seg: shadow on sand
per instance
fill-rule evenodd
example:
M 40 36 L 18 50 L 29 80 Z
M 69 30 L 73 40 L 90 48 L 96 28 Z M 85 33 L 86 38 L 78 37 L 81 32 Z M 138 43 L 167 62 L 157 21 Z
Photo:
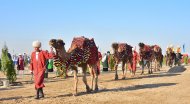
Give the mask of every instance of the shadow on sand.
M 157 74 L 146 75 L 135 77 L 123 79 L 113 80 L 115 79 L 105 81 L 105 82 L 109 82 L 121 80 L 129 80 L 138 79 L 151 78 L 165 77 L 177 76 L 178 75 L 182 75 L 178 73 L 173 74 L 169 73 L 165 73 L 159 74 L 161 73 Z
M 168 71 L 168 73 L 181 73 L 185 71 L 187 69 L 183 66 L 177 66 L 170 68 Z
M 155 88 L 169 86 L 173 86 L 177 84 L 178 83 L 158 83 L 156 84 L 150 84 L 138 85 L 132 86 L 122 87 L 110 89 L 101 89 L 97 92 L 93 92 L 89 93 L 85 92 L 80 92 L 79 91 L 78 96 L 83 96 L 84 95 L 97 93 L 108 92 L 115 92 L 126 91 L 130 91 L 144 89 Z M 73 94 L 69 93 L 70 94 L 60 95 L 55 97 L 55 98 L 58 97 L 66 97 L 73 96 Z
M 183 66 L 176 66 L 171 68 L 166 72 L 159 73 L 153 74 L 149 74 L 136 77 L 129 78 L 125 79 L 121 79 L 115 80 L 114 79 L 106 81 L 104 82 L 109 82 L 121 80 L 127 80 L 138 79 L 151 78 L 164 77 L 168 77 L 180 75 L 182 74 L 179 74 L 183 72 L 187 69 Z
M 11 100 L 18 100 L 24 98 L 34 98 L 34 96 L 26 96 L 28 97 L 16 96 L 18 97 L 14 97 L 4 98 L 0 98 L 0 101 Z

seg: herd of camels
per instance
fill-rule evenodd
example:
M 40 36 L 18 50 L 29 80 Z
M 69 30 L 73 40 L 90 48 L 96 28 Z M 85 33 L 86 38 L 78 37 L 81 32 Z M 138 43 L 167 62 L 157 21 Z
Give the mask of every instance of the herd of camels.
M 82 67 L 83 77 L 82 79 L 86 87 L 86 92 L 91 92 L 93 89 L 95 92 L 99 90 L 98 87 L 98 80 L 97 63 L 99 59 L 98 58 L 98 49 L 93 39 L 86 38 L 83 36 L 73 38 L 71 46 L 67 52 L 66 50 L 64 41 L 60 39 L 52 39 L 49 41 L 49 45 L 53 47 L 56 51 L 56 54 L 54 60 L 54 65 L 57 67 L 61 68 L 61 70 L 65 70 L 72 69 L 74 72 L 74 91 L 73 95 L 77 95 L 77 86 L 78 82 L 77 73 L 77 67 Z M 141 74 L 145 73 L 144 72 L 144 67 L 147 66 L 148 68 L 148 73 L 150 74 L 154 73 L 151 67 L 153 61 L 155 66 L 154 71 L 160 70 L 160 60 L 161 62 L 163 56 L 162 54 L 162 50 L 158 45 L 154 45 L 150 46 L 151 45 L 146 45 L 143 43 L 139 43 L 139 55 L 141 60 L 143 64 L 141 65 L 142 69 L 143 69 Z M 125 68 L 125 64 L 129 63 L 133 63 L 132 62 L 133 55 L 132 48 L 134 48 L 126 43 L 113 43 L 112 46 L 113 50 L 113 54 L 115 62 L 115 67 L 114 65 L 115 73 L 115 80 L 119 79 L 118 78 L 117 69 L 119 63 L 121 62 L 122 66 L 123 77 L 121 78 L 124 79 L 125 77 L 126 70 Z M 87 83 L 87 77 L 86 79 L 87 72 L 88 68 L 91 76 L 91 89 Z M 169 57 L 168 59 L 173 59 Z M 167 56 L 171 56 L 173 55 L 169 55 Z

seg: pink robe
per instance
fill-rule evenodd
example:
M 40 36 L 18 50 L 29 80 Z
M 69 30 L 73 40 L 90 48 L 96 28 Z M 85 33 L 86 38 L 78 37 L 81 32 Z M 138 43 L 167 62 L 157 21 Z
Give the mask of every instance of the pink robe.
M 24 58 L 23 57 L 19 57 L 17 63 L 18 66 L 17 67 L 18 70 L 24 70 Z
M 102 58 L 102 56 L 100 52 L 98 52 L 98 57 L 99 59 L 97 63 L 97 67 L 98 75 L 100 74 L 100 62 Z
M 132 68 L 134 73 L 136 71 L 136 67 L 138 55 L 136 51 L 134 51 L 133 56 L 133 63 Z
M 44 75 L 46 68 L 46 62 L 45 64 L 46 59 L 48 59 L 53 58 L 54 54 L 53 53 L 49 53 L 45 51 L 40 51 L 38 54 L 38 60 L 36 60 L 36 52 L 32 52 L 31 56 L 31 60 L 30 67 L 31 71 L 33 71 L 35 85 L 35 89 L 37 89 L 45 87 L 43 83 L 44 79 Z

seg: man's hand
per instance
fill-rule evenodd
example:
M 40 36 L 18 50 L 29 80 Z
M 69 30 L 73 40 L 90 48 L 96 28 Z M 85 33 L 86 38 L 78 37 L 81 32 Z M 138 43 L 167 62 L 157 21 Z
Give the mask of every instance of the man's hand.
M 33 74 L 33 71 L 30 71 L 31 74 Z

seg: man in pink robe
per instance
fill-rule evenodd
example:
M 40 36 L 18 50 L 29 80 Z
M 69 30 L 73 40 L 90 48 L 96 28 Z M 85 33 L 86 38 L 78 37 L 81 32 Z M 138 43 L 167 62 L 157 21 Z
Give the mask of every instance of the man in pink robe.
M 133 49 L 133 63 L 132 68 L 133 76 L 134 76 L 136 72 L 136 68 L 137 62 L 138 54 L 135 49 L 134 51 Z
M 97 67 L 98 75 L 100 74 L 100 62 L 102 58 L 101 52 L 98 52 L 98 57 L 99 59 L 97 63 Z
M 38 41 L 34 41 L 33 44 L 34 50 L 31 55 L 31 59 L 30 66 L 31 72 L 34 76 L 35 88 L 37 92 L 36 91 L 36 95 L 35 99 L 39 99 L 40 97 L 44 97 L 43 88 L 44 87 L 45 87 L 43 82 L 44 80 L 44 74 L 46 69 L 46 65 L 45 60 L 48 59 L 53 58 L 54 54 L 52 50 L 51 49 L 51 53 L 49 53 L 46 51 L 40 50 L 41 44 L 42 43 Z M 41 96 L 38 95 L 41 94 Z

